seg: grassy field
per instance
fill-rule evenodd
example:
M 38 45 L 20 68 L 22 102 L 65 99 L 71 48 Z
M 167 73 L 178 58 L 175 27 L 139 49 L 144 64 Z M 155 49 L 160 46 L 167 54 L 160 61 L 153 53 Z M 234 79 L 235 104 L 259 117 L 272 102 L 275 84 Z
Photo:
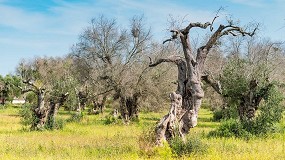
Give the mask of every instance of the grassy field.
M 170 157 L 158 154 L 155 154 L 149 157 L 140 150 L 139 143 L 139 137 L 146 128 L 155 124 L 164 113 L 141 113 L 139 122 L 128 124 L 130 125 L 105 125 L 104 120 L 107 113 L 99 115 L 86 115 L 81 123 L 66 123 L 64 129 L 59 131 L 28 132 L 23 130 L 20 124 L 19 107 L 10 107 L 5 109 L 0 109 L 0 159 L 61 159 L 137 159 L 166 159 Z M 277 134 L 271 135 L 266 138 L 258 138 L 247 140 L 232 138 L 207 138 L 205 135 L 211 130 L 215 129 L 220 123 L 210 121 L 213 113 L 203 108 L 200 112 L 199 122 L 198 126 L 190 131 L 190 135 L 197 135 L 201 136 L 203 142 L 207 144 L 209 148 L 207 153 L 202 154 L 194 154 L 187 157 L 181 157 L 184 159 L 261 159 L 285 159 L 285 134 Z M 70 117 L 70 113 L 60 110 L 59 117 L 66 119 Z

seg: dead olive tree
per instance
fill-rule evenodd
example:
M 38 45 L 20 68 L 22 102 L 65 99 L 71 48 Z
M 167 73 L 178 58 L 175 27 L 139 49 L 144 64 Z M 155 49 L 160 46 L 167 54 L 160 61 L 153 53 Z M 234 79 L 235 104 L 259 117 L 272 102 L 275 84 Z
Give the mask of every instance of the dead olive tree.
M 92 93 L 90 94 L 93 99 L 103 95 L 107 95 L 113 99 L 119 101 L 119 106 L 115 107 L 120 111 L 121 117 L 127 122 L 132 119 L 138 117 L 139 109 L 139 101 L 143 98 L 147 96 L 152 89 L 150 86 L 152 86 L 151 78 L 145 78 L 154 76 L 148 66 L 147 56 L 152 52 L 153 45 L 151 41 L 151 37 L 150 30 L 146 28 L 142 17 L 134 17 L 131 21 L 131 28 L 127 29 L 121 29 L 115 20 L 101 16 L 92 20 L 90 25 L 80 36 L 80 41 L 74 46 L 72 55 L 78 72 L 79 78 L 85 79 L 89 89 Z
M 161 58 L 150 62 L 149 66 L 152 67 L 164 62 L 170 62 L 176 64 L 178 68 L 178 86 L 176 92 L 179 96 L 171 96 L 171 102 L 179 102 L 180 95 L 182 98 L 182 103 L 181 108 L 177 105 L 172 105 L 169 113 L 161 120 L 157 126 L 156 130 L 157 138 L 157 144 L 160 145 L 163 140 L 169 140 L 173 138 L 176 134 L 183 138 L 189 131 L 189 130 L 197 125 L 198 113 L 204 96 L 204 92 L 202 88 L 202 76 L 204 76 L 204 64 L 208 54 L 213 46 L 218 42 L 221 37 L 228 35 L 236 36 L 238 35 L 247 36 L 253 36 L 256 30 L 256 27 L 252 32 L 248 32 L 242 28 L 233 24 L 232 21 L 228 21 L 227 25 L 220 24 L 217 29 L 214 29 L 213 24 L 217 17 L 215 17 L 212 22 L 200 23 L 191 23 L 183 29 L 175 29 L 171 30 L 172 34 L 171 38 L 164 41 L 164 43 L 170 41 L 174 40 L 179 39 L 182 46 L 184 57 L 176 56 L 172 56 L 165 58 Z M 195 28 L 203 29 L 210 28 L 212 34 L 205 44 L 198 48 L 196 53 L 193 52 L 190 42 L 190 31 Z M 221 93 L 221 89 L 219 83 L 212 81 L 208 80 L 208 82 L 216 91 Z M 175 123 L 172 123 L 171 119 L 166 117 L 175 117 Z M 173 129 L 174 128 L 178 129 L 178 133 Z M 175 110 L 177 112 L 170 112 Z

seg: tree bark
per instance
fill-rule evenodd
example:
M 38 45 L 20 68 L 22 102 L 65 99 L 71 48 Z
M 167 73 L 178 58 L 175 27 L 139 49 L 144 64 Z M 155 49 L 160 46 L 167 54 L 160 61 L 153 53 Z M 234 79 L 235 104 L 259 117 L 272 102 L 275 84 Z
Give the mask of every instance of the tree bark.
M 48 129 L 54 129 L 55 125 L 57 110 L 58 112 L 58 107 L 56 103 L 52 100 L 48 103 L 50 103 L 49 106 L 49 110 L 48 112 L 46 125 L 50 128 Z
M 48 112 L 48 108 L 45 107 L 45 100 L 44 102 L 45 94 L 45 90 L 43 89 L 39 89 L 34 92 L 37 94 L 37 105 L 35 109 L 33 110 L 35 117 L 35 119 L 32 125 L 31 124 L 31 129 L 34 130 L 38 130 L 44 127 L 45 123 L 46 123 L 46 119 Z
M 94 114 L 103 113 L 103 109 L 105 105 L 107 98 L 107 96 L 105 95 L 101 96 L 99 96 L 97 100 L 93 100 L 93 109 L 91 110 L 91 114 Z
M 131 96 L 127 97 L 128 96 L 121 96 L 120 99 L 120 109 L 121 117 L 127 124 L 130 120 L 134 119 L 137 119 L 138 117 L 139 110 L 138 109 L 138 102 L 140 95 L 139 93 L 136 93 Z
M 255 80 L 251 80 L 248 93 L 247 93 L 240 98 L 240 102 L 238 110 L 240 120 L 243 121 L 249 121 L 253 120 L 256 114 L 256 112 L 261 101 L 261 100 L 267 96 L 270 89 L 270 88 L 274 85 L 270 83 L 264 87 L 259 90 L 261 91 L 257 91 L 258 82 Z

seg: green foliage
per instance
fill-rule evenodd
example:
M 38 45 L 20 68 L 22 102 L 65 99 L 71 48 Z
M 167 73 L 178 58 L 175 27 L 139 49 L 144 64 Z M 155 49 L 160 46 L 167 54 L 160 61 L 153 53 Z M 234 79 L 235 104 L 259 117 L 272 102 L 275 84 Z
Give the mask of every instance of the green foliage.
M 48 119 L 45 125 L 45 129 L 50 130 L 60 130 L 64 128 L 65 122 L 63 119 L 57 119 L 59 118 L 55 119 L 54 117 L 50 117 L 50 119 Z
M 179 157 L 184 156 L 190 155 L 193 154 L 202 153 L 202 154 L 207 152 L 208 146 L 202 142 L 200 138 L 196 136 L 190 136 L 186 138 L 185 142 L 183 141 L 181 137 L 176 136 L 170 143 L 170 146 L 174 154 Z
M 247 132 L 243 125 L 239 120 L 233 119 L 229 119 L 227 120 L 222 122 L 220 126 L 215 130 L 214 131 L 210 131 L 208 135 L 211 137 L 232 137 L 247 138 L 251 136 L 251 133 Z
M 226 120 L 232 118 L 238 118 L 237 106 L 233 107 L 231 107 L 221 108 L 223 109 L 219 108 L 213 111 L 213 121 L 217 121 Z
M 20 96 L 20 89 L 16 86 L 20 86 L 21 82 L 21 79 L 17 76 L 7 75 L 4 77 L 0 76 L 0 97 L 4 98 L 9 101 L 12 101 L 14 97 L 16 97 Z
M 23 126 L 23 129 L 26 130 L 30 130 L 32 124 L 34 124 L 37 120 L 37 119 L 32 110 L 33 108 L 34 107 L 30 104 L 24 104 L 19 112 L 21 119 L 21 121 L 20 121 Z
M 28 92 L 26 95 L 26 100 L 28 103 L 36 105 L 37 101 L 37 95 L 33 92 Z
M 108 114 L 110 115 L 106 115 L 104 120 L 104 124 L 106 125 L 113 124 L 118 124 L 119 123 L 119 119 L 118 118 L 113 116 L 114 115 Z
M 248 88 L 248 83 L 249 81 L 245 75 L 246 65 L 246 61 L 241 59 L 231 59 L 225 67 L 223 71 L 221 79 L 221 83 L 223 87 L 223 95 L 227 95 L 227 97 L 233 97 L 233 99 L 229 99 L 233 102 L 231 103 L 237 102 L 234 100 L 238 100 L 238 96 L 239 98 L 242 94 L 247 92 Z

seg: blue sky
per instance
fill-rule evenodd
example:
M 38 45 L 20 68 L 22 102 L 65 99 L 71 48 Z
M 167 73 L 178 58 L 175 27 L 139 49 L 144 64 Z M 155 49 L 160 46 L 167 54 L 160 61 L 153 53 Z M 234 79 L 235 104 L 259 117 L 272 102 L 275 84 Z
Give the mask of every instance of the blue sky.
M 29 59 L 38 56 L 62 56 L 68 54 L 72 45 L 78 41 L 78 36 L 89 23 L 91 19 L 101 14 L 111 18 L 116 18 L 118 23 L 124 26 L 128 26 L 129 19 L 135 15 L 144 15 L 152 29 L 153 37 L 159 41 L 163 41 L 167 33 L 167 20 L 170 14 L 174 17 L 185 17 L 186 22 L 192 22 L 201 21 L 199 22 L 211 21 L 215 15 L 215 11 L 222 6 L 225 8 L 220 19 L 224 16 L 231 16 L 235 19 L 239 19 L 242 23 L 257 22 L 263 24 L 259 32 L 260 36 L 269 38 L 275 41 L 285 41 L 285 0 L 189 0 L 0 0 L 0 74 L 3 75 L 10 73 L 14 73 L 15 68 L 21 59 Z

